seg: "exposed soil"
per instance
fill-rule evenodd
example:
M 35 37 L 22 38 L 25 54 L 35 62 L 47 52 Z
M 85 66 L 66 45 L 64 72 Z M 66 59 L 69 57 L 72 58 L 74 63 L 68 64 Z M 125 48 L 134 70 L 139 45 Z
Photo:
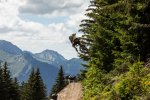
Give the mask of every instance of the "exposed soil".
M 82 87 L 81 83 L 77 83 L 73 82 L 74 83 L 71 83 L 64 88 L 63 90 L 58 93 L 58 97 L 57 100 L 81 100 L 82 98 Z

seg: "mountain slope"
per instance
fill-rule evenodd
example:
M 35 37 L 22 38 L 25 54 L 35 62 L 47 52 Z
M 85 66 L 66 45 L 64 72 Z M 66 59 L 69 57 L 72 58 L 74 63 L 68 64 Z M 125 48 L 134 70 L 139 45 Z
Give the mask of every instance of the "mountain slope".
M 44 50 L 43 52 L 34 54 L 34 58 L 35 58 L 40 61 L 52 64 L 59 66 L 60 65 L 67 61 L 64 57 L 55 51 L 50 50 L 46 49 L 48 50 Z
M 59 68 L 60 65 L 62 65 L 65 72 L 67 74 L 77 75 L 80 71 L 80 70 L 84 69 L 82 65 L 80 64 L 85 63 L 84 61 L 78 58 L 73 58 L 69 60 L 65 59 L 63 56 L 56 52 L 51 50 L 46 50 L 44 51 L 43 52 L 34 54 L 34 58 L 42 62 L 45 62 L 53 65 Z
M 33 69 L 39 68 L 41 73 L 42 79 L 43 79 L 45 84 L 48 89 L 49 92 L 54 82 L 60 65 L 63 65 L 64 72 L 68 74 L 72 74 L 75 75 L 80 72 L 78 71 L 84 67 L 81 66 L 82 60 L 78 59 L 74 59 L 68 60 L 66 59 L 61 55 L 55 51 L 49 50 L 44 50 L 43 52 L 34 54 L 30 52 L 26 51 L 23 51 L 16 46 L 9 42 L 2 40 L 0 40 L 0 61 L 9 63 L 8 64 L 8 66 L 13 77 L 19 78 L 18 79 L 20 82 L 25 81 L 27 80 L 29 75 L 33 68 L 35 68 Z
M 10 69 L 12 76 L 17 78 L 20 82 L 25 81 L 28 79 L 29 75 L 34 67 L 34 69 L 35 69 L 39 68 L 41 73 L 42 78 L 44 82 L 47 87 L 48 91 L 49 91 L 54 83 L 58 70 L 58 68 L 52 65 L 47 63 L 41 62 L 37 60 L 32 57 L 32 56 L 33 55 L 28 52 L 23 52 L 22 54 L 18 55 L 12 55 L 5 52 L 6 51 L 1 51 L 0 54 L 0 60 L 4 61 L 3 62 L 7 61 L 8 65 L 9 70 Z M 1 52 L 3 52 L 3 55 L 6 55 L 7 57 L 8 58 L 2 59 L 2 55 Z
M 80 64 L 84 64 L 86 63 L 82 60 L 78 58 L 73 58 L 69 60 L 68 60 L 65 65 L 66 67 L 66 68 L 65 72 L 69 74 L 76 75 L 81 71 L 79 70 L 83 70 L 85 68 Z M 70 72 L 71 72 L 71 73 L 70 74 Z
M 10 42 L 4 40 L 0 40 L 0 50 L 1 50 L 5 51 L 11 54 L 17 55 L 22 53 L 22 50 L 18 48 L 18 47 L 14 45 Z

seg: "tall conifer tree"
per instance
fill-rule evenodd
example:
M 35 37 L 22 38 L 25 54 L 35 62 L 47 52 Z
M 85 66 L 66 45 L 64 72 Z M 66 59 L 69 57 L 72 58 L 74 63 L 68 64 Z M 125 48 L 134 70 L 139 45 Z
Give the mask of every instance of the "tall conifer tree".
M 64 72 L 62 66 L 60 66 L 60 70 L 59 68 L 58 74 L 56 78 L 55 84 L 53 85 L 50 95 L 50 98 L 52 94 L 56 94 L 62 90 L 65 86 L 66 82 L 65 84 Z
M 3 96 L 0 98 L 3 100 L 20 100 L 20 96 L 18 84 L 16 82 L 15 83 L 11 77 L 10 73 L 7 67 L 7 64 L 6 61 L 2 69 L 3 84 L 2 87 L 3 85 L 2 94 Z
M 84 34 L 82 37 L 86 38 L 86 44 L 90 44 L 88 46 L 89 50 L 88 55 L 83 53 L 80 56 L 89 63 L 86 66 L 87 71 L 86 73 L 86 77 L 83 82 L 84 90 L 84 99 L 86 100 L 90 98 L 95 100 L 94 98 L 105 100 L 102 95 L 105 95 L 102 93 L 106 93 L 105 96 L 108 97 L 111 95 L 108 93 L 115 93 L 111 91 L 116 91 L 118 90 L 113 90 L 113 86 L 116 87 L 114 83 L 121 79 L 115 80 L 121 76 L 127 76 L 126 79 L 128 79 L 131 77 L 126 74 L 130 73 L 129 70 L 132 64 L 136 65 L 137 61 L 146 61 L 147 58 L 149 58 L 150 50 L 149 45 L 150 37 L 149 33 L 150 29 L 150 0 L 91 0 L 91 4 L 87 10 L 86 16 L 89 18 L 82 21 L 80 32 L 81 30 Z M 130 89 L 129 93 L 131 98 L 128 99 L 133 99 L 134 97 L 139 95 L 134 89 Z M 123 99 L 120 95 L 123 95 L 128 100 L 127 96 L 124 90 L 124 94 L 119 94 L 113 96 L 118 98 L 114 100 Z M 136 88 L 135 85 L 142 85 L 136 82 L 133 87 Z M 140 69 L 143 70 L 140 64 L 137 64 Z M 142 94 L 142 89 L 138 89 Z M 144 75 L 147 76 L 147 74 Z M 121 80 L 124 81 L 124 79 Z M 142 77 L 144 76 L 139 76 Z M 123 78 L 125 77 L 120 77 Z M 127 84 L 130 85 L 132 84 Z
M 0 97 L 4 98 L 3 97 L 4 91 L 4 85 L 3 78 L 2 67 L 0 63 Z
M 23 89 L 24 91 L 23 92 L 24 94 L 22 96 L 22 100 L 45 100 L 46 98 L 46 89 L 43 82 L 42 78 L 41 78 L 39 69 L 38 68 L 35 72 L 34 70 L 34 68 L 31 73 L 27 82 L 26 84 L 25 82 Z

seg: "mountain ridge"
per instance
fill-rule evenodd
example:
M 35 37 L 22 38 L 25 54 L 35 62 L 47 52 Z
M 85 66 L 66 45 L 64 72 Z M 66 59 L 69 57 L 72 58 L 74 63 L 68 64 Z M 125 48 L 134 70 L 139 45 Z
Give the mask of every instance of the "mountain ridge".
M 18 54 L 17 55 L 22 53 L 22 50 L 15 45 L 14 45 L 10 42 L 4 40 L 0 40 L 0 49 L 5 51 L 11 54 L 16 54 L 14 55 Z
M 69 60 L 65 59 L 62 55 L 55 51 L 47 49 L 39 53 L 33 53 L 29 51 L 23 51 L 18 47 L 10 42 L 4 40 L 0 40 L 0 61 L 7 62 L 8 64 L 8 68 L 9 68 L 12 75 L 14 77 L 18 78 L 18 79 L 20 82 L 25 81 L 29 78 L 28 77 L 32 70 L 34 67 L 34 69 L 39 68 L 41 73 L 42 78 L 44 81 L 49 92 L 51 88 L 55 81 L 56 76 L 59 69 L 59 66 L 62 65 L 65 73 L 68 74 L 76 75 L 78 74 L 80 69 L 84 69 L 83 68 L 81 65 L 82 62 L 83 64 L 83 61 L 79 59 L 75 58 Z M 78 63 L 73 63 L 76 62 Z

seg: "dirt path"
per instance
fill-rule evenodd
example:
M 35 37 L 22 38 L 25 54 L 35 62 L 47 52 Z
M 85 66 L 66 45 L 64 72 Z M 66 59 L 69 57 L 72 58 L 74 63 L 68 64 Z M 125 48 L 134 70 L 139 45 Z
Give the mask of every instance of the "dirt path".
M 81 83 L 70 83 L 70 84 L 66 86 L 63 90 L 58 93 L 58 97 L 57 100 L 81 100 L 82 96 L 82 88 Z

